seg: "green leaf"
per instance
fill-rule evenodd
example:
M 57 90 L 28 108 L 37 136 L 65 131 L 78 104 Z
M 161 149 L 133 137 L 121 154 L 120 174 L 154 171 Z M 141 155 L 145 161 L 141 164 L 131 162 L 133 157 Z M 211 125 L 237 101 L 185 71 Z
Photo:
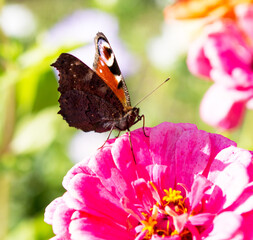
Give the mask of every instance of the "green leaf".
M 42 111 L 35 115 L 32 115 L 23 119 L 21 123 L 18 125 L 16 133 L 13 140 L 11 144 L 11 149 L 17 154 L 21 154 L 34 152 L 39 150 L 49 145 L 54 139 L 56 135 L 57 129 L 57 123 L 59 119 L 56 113 L 57 113 L 58 109 L 54 107 Z

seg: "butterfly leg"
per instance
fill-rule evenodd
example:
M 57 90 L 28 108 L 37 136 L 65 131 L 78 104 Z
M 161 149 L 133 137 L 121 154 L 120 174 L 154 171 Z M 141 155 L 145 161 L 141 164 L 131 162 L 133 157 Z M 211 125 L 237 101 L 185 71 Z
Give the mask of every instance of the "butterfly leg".
M 114 128 L 114 127 L 113 125 L 109 133 L 107 138 L 101 147 L 97 148 L 99 149 L 103 148 L 105 144 L 109 139 Z
M 140 115 L 136 121 L 137 122 L 141 120 L 142 118 L 143 120 L 143 124 L 142 128 L 143 132 L 146 137 L 150 137 L 146 134 L 145 129 L 145 117 L 146 116 L 142 115 L 141 116 Z
M 118 138 L 121 132 L 121 130 L 117 130 L 119 131 L 117 136 L 115 137 Z
M 128 128 L 127 131 L 128 129 L 128 135 L 130 146 L 132 153 L 135 164 L 137 164 L 136 161 L 133 149 L 133 147 L 131 139 L 131 132 Z

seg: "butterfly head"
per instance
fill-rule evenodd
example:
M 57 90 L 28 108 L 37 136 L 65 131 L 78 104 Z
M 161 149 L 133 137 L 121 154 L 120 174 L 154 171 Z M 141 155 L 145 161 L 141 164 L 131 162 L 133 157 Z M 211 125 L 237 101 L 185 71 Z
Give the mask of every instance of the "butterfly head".
M 118 130 L 122 131 L 125 130 L 129 130 L 130 127 L 136 123 L 141 120 L 141 116 L 139 114 L 139 108 L 134 107 L 130 107 L 125 113 L 125 115 L 121 118 L 120 119 L 115 126 Z

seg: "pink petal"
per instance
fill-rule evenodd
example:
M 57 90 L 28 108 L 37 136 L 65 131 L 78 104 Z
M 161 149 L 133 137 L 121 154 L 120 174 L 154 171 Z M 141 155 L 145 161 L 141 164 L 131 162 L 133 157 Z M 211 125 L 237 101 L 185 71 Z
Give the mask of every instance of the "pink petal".
M 210 176 L 209 171 L 210 173 L 210 167 L 214 165 L 216 155 L 222 150 L 228 147 L 232 146 L 236 146 L 236 143 L 221 135 L 217 134 L 209 134 L 209 137 L 211 141 L 211 153 L 209 161 L 207 165 L 202 174 L 203 176 L 207 177 L 208 175 Z M 218 162 L 218 165 L 217 165 L 219 168 L 224 166 L 223 163 Z M 210 177 L 208 178 L 210 179 Z
M 204 236 L 206 237 L 201 239 L 209 240 L 220 239 L 224 240 L 243 239 L 241 238 L 234 238 L 237 234 L 241 226 L 243 220 L 241 216 L 236 214 L 232 212 L 223 212 L 216 217 L 213 222 L 213 226 L 210 227 L 207 231 L 202 234 L 203 238 Z
M 153 182 L 156 185 L 154 186 L 159 186 L 159 188 L 157 188 L 159 195 L 161 196 L 164 194 L 163 189 L 168 189 L 173 186 L 175 182 L 172 180 L 175 180 L 176 179 L 172 177 L 175 176 L 175 173 L 173 173 L 173 169 L 168 166 L 155 164 L 156 165 L 150 165 L 146 167 L 148 174 L 150 177 L 150 179 L 149 180 Z M 146 177 L 145 179 L 147 179 Z
M 208 124 L 225 130 L 234 128 L 238 126 L 241 122 L 244 115 L 245 109 L 245 104 L 248 99 L 248 95 L 245 96 L 244 92 L 239 91 L 231 89 L 227 89 L 220 85 L 215 84 L 209 88 L 209 89 L 206 93 L 202 101 L 200 108 L 200 114 L 202 119 Z
M 253 75 L 253 71 L 250 69 L 244 69 L 236 67 L 230 71 L 232 73 L 228 73 L 222 70 L 213 68 L 211 72 L 211 77 L 214 81 L 215 83 L 220 85 L 224 87 L 226 89 L 232 89 L 236 90 L 236 89 L 241 91 L 241 96 L 245 95 L 244 98 L 248 100 L 248 99 L 252 98 Z
M 234 211 L 239 214 L 240 214 L 252 211 L 253 207 L 253 183 L 252 183 L 244 189 L 242 193 L 236 201 L 228 208 L 226 209 L 229 211 Z
M 70 225 L 70 229 L 71 239 L 74 240 L 86 239 L 93 240 L 116 240 L 121 239 L 123 240 L 134 239 L 134 232 L 128 231 L 125 227 L 118 225 L 113 222 L 108 220 L 108 219 L 97 218 L 93 216 L 90 216 L 86 214 L 83 214 L 83 216 L 80 216 L 72 221 Z
M 131 138 L 134 152 L 136 160 L 138 165 L 142 166 L 146 166 L 153 163 L 151 156 L 149 152 L 150 144 L 150 140 L 149 135 L 150 137 L 150 132 L 153 129 L 145 127 L 145 133 L 148 137 L 145 136 L 142 128 L 135 130 L 132 132 L 131 133 Z
M 232 72 L 231 77 L 233 79 L 231 80 L 237 84 L 234 86 L 245 91 L 245 95 L 249 95 L 249 97 L 251 92 L 251 98 L 252 96 L 253 77 L 253 73 L 252 69 L 248 70 L 247 69 L 235 68 Z
M 132 184 L 135 190 L 136 196 L 138 200 L 142 203 L 146 212 L 149 212 L 150 208 L 151 205 L 152 207 L 155 203 L 150 190 L 147 184 L 144 179 L 139 179 L 135 181 Z
M 74 209 L 80 211 L 84 211 L 92 215 L 100 217 L 105 217 L 104 213 L 99 211 L 99 209 L 97 208 L 89 208 L 84 204 L 83 203 L 81 199 L 80 200 L 80 201 L 73 196 L 70 192 L 66 192 L 63 196 L 64 200 L 66 204 L 69 208 Z
M 159 164 L 170 165 L 167 163 L 173 163 L 176 144 L 182 133 L 189 130 L 193 129 L 197 130 L 196 126 L 192 124 L 183 123 L 175 124 L 176 123 L 163 122 L 157 126 L 152 129 L 150 133 L 150 146 L 153 163 L 154 165 L 155 163 Z
M 128 198 L 124 197 L 123 196 L 120 200 L 120 202 L 122 206 L 122 208 L 134 218 L 138 221 L 140 222 L 140 221 L 144 220 L 144 216 L 141 213 L 142 209 L 140 209 L 141 205 L 137 206 L 136 205 L 135 203 L 130 201 Z M 138 228 L 139 225 L 134 229 Z M 141 226 L 141 228 L 142 229 L 143 227 Z M 144 213 L 144 210 L 143 211 Z
M 53 218 L 52 227 L 53 225 L 53 232 L 57 235 L 62 237 L 66 237 L 66 240 L 69 236 L 69 225 L 71 221 L 71 218 L 74 212 L 74 210 L 67 207 L 66 204 L 62 203 L 60 204 L 59 204 L 55 210 Z
M 211 214 L 216 214 L 222 211 L 223 209 L 224 204 L 226 200 L 224 195 L 222 191 L 218 186 L 214 186 L 213 190 L 211 192 L 209 197 L 207 197 L 207 199 L 204 205 L 203 206 L 203 212 L 207 212 Z
M 215 216 L 215 214 L 207 213 L 199 213 L 201 214 L 194 215 L 189 217 L 189 221 L 190 221 L 192 225 L 199 226 L 197 225 L 202 226 L 204 225 L 207 226 L 211 224 Z
M 90 169 L 87 165 L 88 164 L 84 161 L 83 161 L 79 163 L 78 163 L 70 169 L 66 175 L 63 180 L 63 183 L 62 183 L 65 189 L 68 190 L 68 185 L 71 180 L 76 174 L 80 173 L 87 174 L 92 176 L 96 176 L 95 175 Z
M 193 182 L 194 174 L 200 173 L 207 165 L 210 157 L 211 151 L 211 145 L 209 135 L 208 133 L 200 130 L 190 130 L 182 133 L 179 139 L 176 144 L 175 162 L 176 180 L 179 183 L 184 183 L 189 190 Z
M 55 236 L 55 237 L 48 239 L 51 240 L 69 240 L 69 236 Z
M 44 221 L 49 224 L 52 224 L 53 222 L 53 220 L 54 214 L 58 206 L 59 205 L 64 204 L 64 199 L 63 201 L 62 197 L 59 197 L 54 200 L 46 207 L 44 217 Z
M 253 211 L 249 211 L 251 212 L 244 213 L 242 216 L 243 218 L 243 222 L 241 228 L 243 229 L 241 229 L 243 233 L 243 236 L 245 240 L 248 239 L 253 239 L 252 223 L 253 221 Z
M 183 214 L 173 217 L 173 221 L 175 228 L 179 233 L 184 229 L 185 225 L 188 220 L 188 214 Z
M 221 135 L 217 134 L 209 134 L 209 139 L 210 137 L 212 148 L 211 146 L 211 151 L 210 162 L 209 160 L 210 165 L 206 167 L 208 168 L 204 170 L 203 175 L 207 177 L 210 169 L 211 164 L 212 166 L 214 165 L 213 160 L 219 152 L 231 146 L 235 146 L 235 148 L 237 144 L 231 140 Z M 224 166 L 224 164 L 219 162 L 217 168 L 220 165 Z
M 238 17 L 238 21 L 240 26 L 247 34 L 252 41 L 253 37 L 253 27 L 252 29 L 253 21 L 253 4 L 240 4 L 235 7 L 235 12 Z
M 187 66 L 191 73 L 197 76 L 206 78 L 210 78 L 210 72 L 212 68 L 209 60 L 206 56 L 203 47 L 206 40 L 205 38 L 199 38 L 190 46 L 187 57 Z
M 204 50 L 206 55 L 211 62 L 212 68 L 221 70 L 229 74 L 235 68 L 250 69 L 251 60 L 251 56 L 250 49 L 246 43 L 242 35 L 240 30 L 237 26 L 233 21 L 217 21 L 212 24 L 208 25 L 206 29 L 207 35 L 206 40 L 204 43 Z
M 200 175 L 197 175 L 194 180 L 192 185 L 191 190 L 189 194 L 189 198 L 191 209 L 191 211 L 194 211 L 195 207 L 200 203 L 203 197 L 206 190 L 212 186 L 211 182 L 207 180 L 204 176 Z
M 186 225 L 186 226 L 191 233 L 192 235 L 192 240 L 201 240 L 201 238 L 198 230 L 194 225 L 190 224 L 190 223 L 189 221 Z
M 125 179 L 122 177 L 122 173 L 120 171 L 116 166 L 113 157 L 112 159 L 111 149 L 112 151 L 111 146 L 109 148 L 109 146 L 104 148 L 97 152 L 96 156 L 95 156 L 89 161 L 88 165 L 89 167 L 96 175 L 100 180 L 103 186 L 110 192 L 115 195 L 120 199 L 123 196 L 127 196 L 132 199 L 134 199 L 134 193 L 130 184 L 129 179 Z
M 233 202 L 237 200 L 244 190 L 244 189 L 248 183 L 249 179 L 247 172 L 244 166 L 239 163 L 233 163 L 229 165 L 219 174 L 214 183 L 216 185 L 221 189 L 224 195 L 226 200 L 224 204 L 223 208 L 230 206 Z M 216 198 L 216 201 L 222 201 L 222 199 L 220 199 Z
M 220 173 L 222 171 L 226 168 L 225 167 L 234 162 L 237 162 L 241 164 L 247 168 L 249 173 L 248 176 L 251 178 L 252 175 L 250 169 L 252 160 L 252 156 L 251 152 L 248 151 L 243 149 L 237 148 L 235 146 L 231 146 L 229 147 L 224 149 L 217 154 L 211 166 L 209 175 L 208 179 L 214 182 L 216 178 Z
M 119 170 L 124 179 L 126 180 L 128 184 L 137 179 L 137 171 L 135 162 L 133 157 L 133 153 L 131 149 L 128 135 L 129 133 L 122 135 L 121 137 L 116 139 L 112 147 L 111 151 L 115 165 Z
M 247 103 L 246 107 L 247 105 L 247 109 L 248 108 L 252 110 L 253 108 L 253 98 L 251 98 Z
M 175 187 L 176 171 L 177 164 L 175 159 L 176 149 L 177 149 L 176 145 L 183 132 L 187 132 L 191 129 L 197 129 L 195 125 L 189 124 L 176 124 L 164 122 L 151 130 L 150 135 L 150 149 L 152 158 L 154 163 L 167 166 L 166 173 L 168 173 L 168 177 L 166 179 L 167 183 L 165 188 L 167 189 L 170 187 Z M 159 139 L 159 141 L 156 140 Z
M 127 218 L 127 213 L 122 209 L 118 198 L 114 195 L 106 190 L 99 180 L 98 178 L 87 175 L 81 174 L 76 174 L 72 179 L 69 185 L 69 189 L 68 191 L 72 197 L 83 203 L 82 210 L 87 212 L 92 211 L 92 212 L 97 211 L 99 216 L 101 214 L 110 219 L 114 219 L 114 221 L 121 223 L 125 222 L 126 216 Z

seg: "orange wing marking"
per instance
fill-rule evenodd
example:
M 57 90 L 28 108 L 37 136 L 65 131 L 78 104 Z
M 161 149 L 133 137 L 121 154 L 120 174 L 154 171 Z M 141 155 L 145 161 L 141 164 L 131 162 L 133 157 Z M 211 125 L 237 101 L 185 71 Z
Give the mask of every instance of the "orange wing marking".
M 97 65 L 96 72 L 111 89 L 118 98 L 126 110 L 127 109 L 129 108 L 123 88 L 118 88 L 118 81 L 114 75 L 109 69 L 105 63 L 100 57 Z

